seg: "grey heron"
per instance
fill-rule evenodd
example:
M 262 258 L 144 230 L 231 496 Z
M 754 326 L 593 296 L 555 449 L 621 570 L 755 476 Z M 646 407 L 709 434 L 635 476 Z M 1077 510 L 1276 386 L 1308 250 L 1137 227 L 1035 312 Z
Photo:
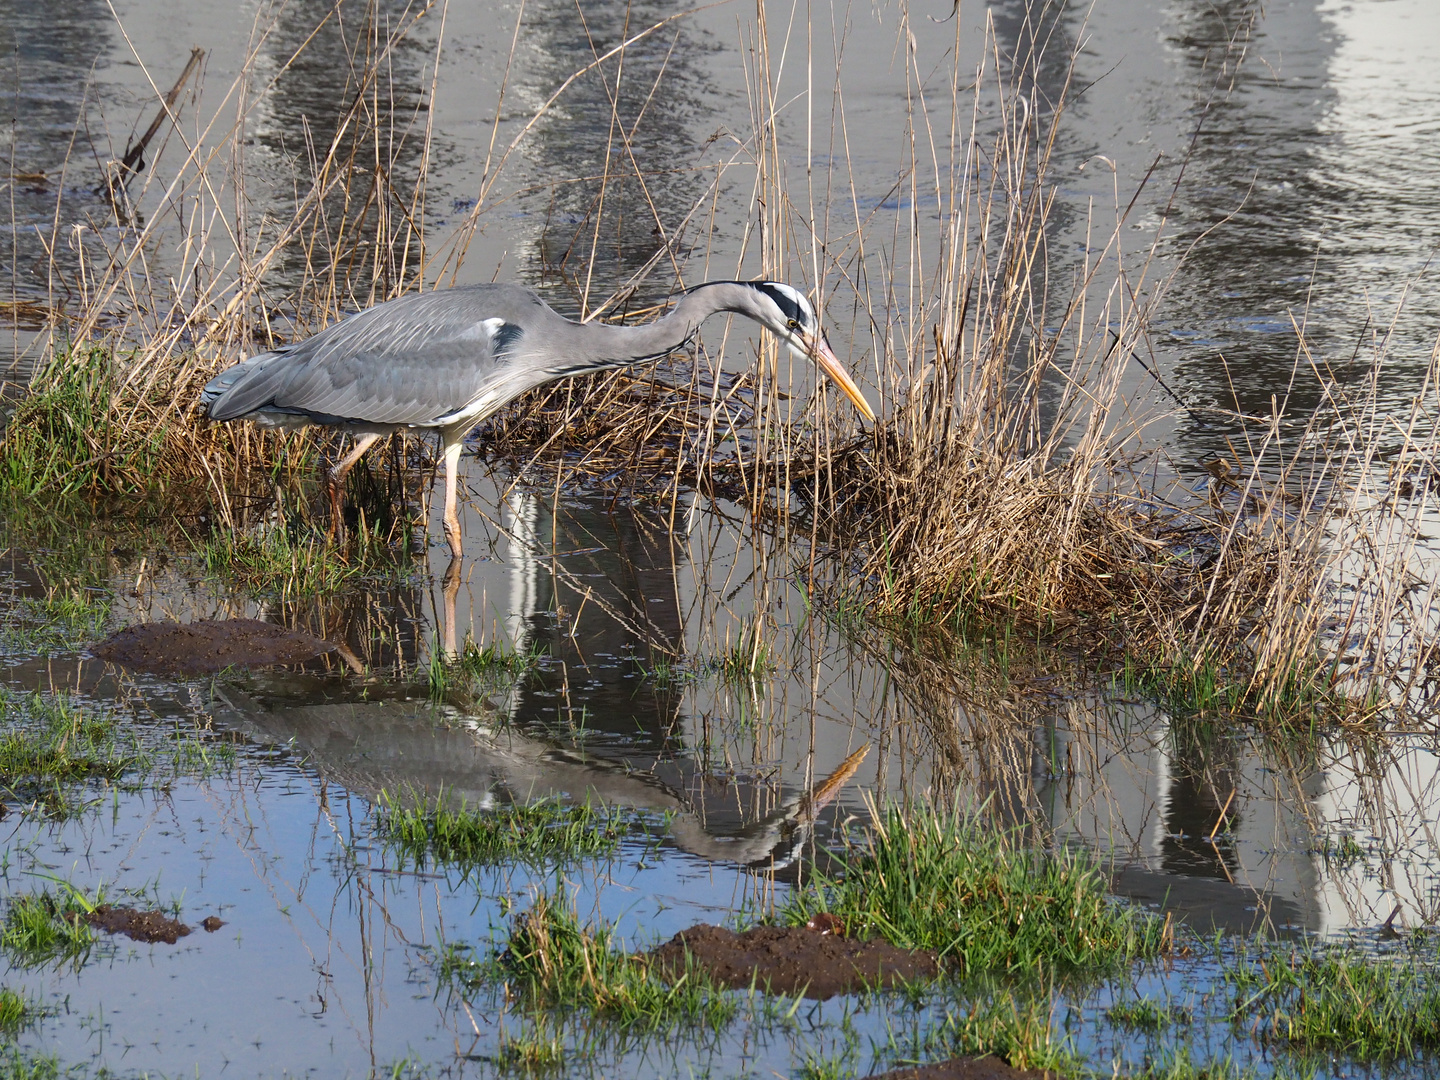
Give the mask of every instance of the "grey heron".
M 461 540 L 456 502 L 457 468 L 465 434 L 480 421 L 529 389 L 555 380 L 659 359 L 691 341 L 706 318 L 722 311 L 745 315 L 773 333 L 794 353 L 813 361 L 853 402 L 867 419 L 875 419 L 866 399 L 829 346 L 810 302 L 790 285 L 769 281 L 714 281 L 687 290 L 667 315 L 649 324 L 626 326 L 572 322 L 551 309 L 532 289 L 506 284 L 485 284 L 409 295 L 373 306 L 296 343 L 252 356 L 222 372 L 205 386 L 199 401 L 212 421 L 251 420 L 266 426 L 329 425 L 355 434 L 356 444 L 329 472 L 328 491 L 337 522 L 345 476 L 380 436 L 404 429 L 433 429 L 440 434 L 445 470 L 445 532 L 454 556 L 460 556 Z

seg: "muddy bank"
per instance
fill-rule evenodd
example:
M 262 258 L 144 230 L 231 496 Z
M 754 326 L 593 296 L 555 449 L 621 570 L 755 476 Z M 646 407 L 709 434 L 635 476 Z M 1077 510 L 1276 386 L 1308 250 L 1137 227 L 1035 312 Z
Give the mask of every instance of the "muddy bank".
M 205 620 L 184 624 L 168 622 L 143 623 L 123 628 L 93 647 L 94 656 L 143 672 L 167 675 L 201 675 L 236 666 L 252 667 L 301 663 L 336 649 L 334 644 L 257 619 Z
M 902 949 L 880 940 L 859 941 L 809 928 L 763 926 L 741 933 L 701 923 L 682 932 L 650 954 L 664 971 L 684 971 L 687 955 L 722 986 L 741 990 L 757 984 L 775 993 L 796 994 L 819 1000 L 873 986 L 886 987 L 935 978 L 941 971 L 934 952 Z

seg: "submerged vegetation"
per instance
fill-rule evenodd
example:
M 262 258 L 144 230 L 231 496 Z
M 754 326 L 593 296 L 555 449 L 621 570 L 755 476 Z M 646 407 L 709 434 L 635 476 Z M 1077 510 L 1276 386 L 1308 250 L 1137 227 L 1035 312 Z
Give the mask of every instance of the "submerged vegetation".
M 197 552 L 201 565 L 212 574 L 220 575 L 253 592 L 272 597 L 283 603 L 335 593 L 356 581 L 367 569 L 362 561 L 353 561 L 323 534 L 303 526 L 260 527 L 243 533 L 222 530 L 200 545 Z
M 493 693 L 506 689 L 535 669 L 544 654 L 537 649 L 513 650 L 492 642 L 482 647 L 468 638 L 455 656 L 447 656 L 443 648 L 438 646 L 432 649 L 430 663 L 426 672 L 426 686 L 431 700 L 441 701 L 453 698 L 461 703 L 475 702 Z
M 961 811 L 906 814 L 894 807 L 874 814 L 867 838 L 844 858 L 842 876 L 816 876 L 811 888 L 794 892 L 782 916 L 791 924 L 802 924 L 822 910 L 837 916 L 853 936 L 878 935 L 901 947 L 932 949 L 963 974 L 1006 974 L 1042 978 L 1074 972 L 1098 972 L 1160 954 L 1170 943 L 1170 926 L 1156 915 L 1117 901 L 1109 892 L 1108 881 L 1092 858 L 1081 852 L 1037 850 Z
M 74 587 L 54 589 L 43 599 L 22 596 L 7 606 L 0 629 L 0 648 L 17 652 L 39 652 L 59 649 L 70 651 L 99 638 L 109 615 L 110 604 L 100 591 Z
M 8 987 L 0 987 L 0 1036 L 12 1037 L 44 1015 L 44 1010 L 29 998 Z
M 1117 1003 L 1107 1010 L 1108 1018 L 1119 1025 L 1143 1030 L 1156 1031 L 1172 1026 L 1189 1024 L 1192 1018 L 1189 1009 L 1148 999 L 1137 999 Z
M 60 821 L 95 805 L 99 791 L 108 786 L 138 787 L 150 784 L 160 790 L 175 776 L 208 776 L 234 767 L 235 749 L 228 740 L 178 724 L 170 730 L 152 730 L 144 739 L 112 714 L 73 702 L 64 694 L 24 693 L 0 688 L 0 800 Z

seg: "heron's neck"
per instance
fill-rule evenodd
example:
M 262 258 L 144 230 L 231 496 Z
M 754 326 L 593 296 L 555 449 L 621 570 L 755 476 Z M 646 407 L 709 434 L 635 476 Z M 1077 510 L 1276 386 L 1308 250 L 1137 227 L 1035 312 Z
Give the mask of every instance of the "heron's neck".
M 604 354 L 597 366 L 616 367 L 659 358 L 683 346 L 694 337 L 703 321 L 711 315 L 726 310 L 744 312 L 742 305 L 744 286 L 729 282 L 716 282 L 701 286 L 685 294 L 666 316 L 647 324 L 631 326 L 607 326 L 599 351 Z

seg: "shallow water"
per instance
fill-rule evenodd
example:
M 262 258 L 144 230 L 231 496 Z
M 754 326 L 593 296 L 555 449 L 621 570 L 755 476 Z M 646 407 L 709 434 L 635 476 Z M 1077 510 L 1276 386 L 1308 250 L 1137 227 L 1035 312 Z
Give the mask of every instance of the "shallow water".
M 89 708 L 114 709 L 155 744 L 198 728 L 210 744 L 236 747 L 235 765 L 137 792 L 106 791 L 98 807 L 63 825 L 32 817 L 8 819 L 4 886 L 12 896 L 60 880 L 174 902 L 194 932 L 174 946 L 111 942 L 78 971 L 11 968 L 4 981 L 55 1006 L 21 1046 L 130 1072 L 367 1075 L 406 1060 L 421 1071 L 482 1076 L 504 1071 L 506 1041 L 534 1034 L 523 1011 L 488 989 L 463 1002 L 437 979 L 439 949 L 464 942 L 485 956 L 538 891 L 565 889 L 584 915 L 614 921 L 626 941 L 643 948 L 697 922 L 727 922 L 782 900 L 809 843 L 834 843 L 840 820 L 867 814 L 863 798 L 927 798 L 945 790 L 1021 825 L 1113 857 L 1118 893 L 1180 915 L 1198 934 L 1341 935 L 1384 948 L 1378 929 L 1398 904 L 1400 929 L 1435 919 L 1434 738 L 1319 747 L 1310 760 L 1241 732 L 1216 737 L 1112 694 L 1076 692 L 1062 663 L 1053 683 L 1008 683 L 996 641 L 930 668 L 906 650 L 847 636 L 807 613 L 802 594 L 783 580 L 749 576 L 755 540 L 721 511 L 687 513 L 688 531 L 666 534 L 664 513 L 587 499 L 512 494 L 456 600 L 460 626 L 545 650 L 539 669 L 465 706 L 432 704 L 424 686 L 429 645 L 444 628 L 444 588 L 417 575 L 408 589 L 267 612 L 345 643 L 366 672 L 342 664 L 184 680 L 129 674 L 62 646 L 39 656 L 11 638 L 3 679 L 10 687 L 62 692 Z M 562 1029 L 565 1076 L 794 1075 L 808 1062 L 842 1058 L 848 1076 L 938 1052 L 928 1041 L 967 1006 L 944 991 L 925 999 L 845 997 L 821 1004 L 746 998 L 740 1019 L 720 1034 L 625 1035 L 577 1022 Z M 435 871 L 406 867 L 375 837 L 375 796 L 413 788 L 485 805 L 547 796 L 596 797 L 633 815 L 630 836 L 616 855 L 560 868 Z M 1228 1056 L 1266 1072 L 1296 1065 L 1223 1021 L 1228 1001 L 1215 952 L 1198 947 L 1194 955 L 1124 973 L 1056 997 L 1056 1028 L 1102 1072 L 1183 1046 L 1196 1060 Z M 266 612 L 181 559 L 133 555 L 115 558 L 100 587 L 114 602 L 108 623 Z M 872 747 L 861 771 L 813 829 L 793 829 L 795 800 L 860 745 Z M 1193 1013 L 1192 1023 L 1145 1037 L 1107 1023 L 1105 1008 L 1138 995 L 1170 1000 Z M 751 678 L 727 678 L 710 666 L 758 609 L 769 611 L 768 666 Z M 6 571 L 16 596 L 35 595 L 54 553 L 10 553 Z M 1370 1075 L 1337 1057 L 1319 1075 Z M 1432 1066 L 1420 1061 L 1386 1075 L 1421 1075 Z M 197 925 L 212 914 L 226 923 L 211 935 Z
M 1174 719 L 1048 657 L 1043 679 L 1010 682 L 1008 644 L 985 639 L 952 657 L 919 656 L 871 632 L 842 630 L 809 606 L 790 554 L 733 507 L 687 498 L 675 507 L 521 489 L 472 467 L 461 588 L 449 613 L 439 547 L 397 579 L 304 605 L 275 604 L 211 579 L 159 541 L 6 553 L 9 592 L 30 598 L 81 572 L 112 605 L 106 628 L 151 618 L 269 617 L 344 644 L 359 664 L 182 681 L 124 674 L 74 648 L 4 644 L 4 683 L 117 710 L 157 741 L 197 725 L 239 751 L 235 767 L 153 791 L 117 794 L 70 824 L 8 818 L 4 875 L 12 896 L 54 877 L 175 900 L 189 924 L 216 913 L 227 925 L 168 946 L 122 945 L 77 971 L 9 971 L 5 985 L 33 990 L 57 1008 L 21 1045 L 126 1072 L 366 1075 L 407 1059 L 433 1074 L 492 1075 L 527 1022 L 496 992 L 464 1004 L 437 984 L 433 959 L 444 942 L 487 945 L 554 875 L 512 867 L 465 876 L 402 871 L 374 837 L 373 799 L 382 788 L 445 789 L 476 803 L 591 794 L 634 813 L 634 832 L 618 856 L 565 869 L 560 884 L 637 945 L 769 907 L 794 881 L 796 853 L 879 800 L 947 795 L 1114 860 L 1118 893 L 1181 914 L 1198 933 L 1353 936 L 1375 947 L 1384 923 L 1406 930 L 1440 919 L 1433 733 L 1298 748 Z M 1058 16 L 1054 40 L 1081 43 L 1074 104 L 1056 152 L 1062 203 L 1051 223 L 1059 274 L 1086 256 L 1089 224 L 1115 215 L 1163 151 L 1125 227 L 1136 259 L 1156 244 L 1152 282 L 1172 279 L 1154 333 L 1154 366 L 1196 415 L 1160 431 L 1183 471 L 1236 433 L 1204 409 L 1265 413 L 1287 391 L 1295 414 L 1314 406 L 1312 383 L 1296 378 L 1293 316 L 1331 360 L 1345 361 L 1412 289 L 1393 331 L 1382 405 L 1405 407 L 1426 368 L 1440 310 L 1425 273 L 1440 236 L 1438 15 L 1426 1 L 1269 3 L 1231 91 L 1223 58 L 1250 6 L 1113 0 Z M 603 83 L 585 79 L 524 145 L 458 276 L 528 280 L 574 311 L 561 271 L 608 292 L 656 251 L 655 226 L 683 219 L 730 151 L 712 133 L 750 130 L 744 65 L 754 12 L 720 5 L 680 21 L 629 61 L 620 99 L 633 113 L 662 72 L 663 99 L 631 146 L 648 192 L 621 183 L 607 195 L 605 242 L 576 256 L 608 158 L 610 104 Z M 46 178 L 11 182 L 15 213 L 5 260 L 23 296 L 45 285 L 36 224 L 102 222 L 91 153 L 66 150 L 83 100 L 101 159 L 153 110 L 153 89 L 104 4 L 76 2 L 57 15 L 27 3 L 0 7 L 15 86 L 14 170 Z M 861 213 L 922 204 L 894 186 L 904 154 L 905 54 L 893 49 L 902 11 L 871 7 L 812 10 L 811 36 L 793 26 L 778 96 L 791 193 L 814 190 L 837 249 Z M 943 996 L 913 1007 L 896 998 L 779 1006 L 758 1001 L 721 1037 L 616 1038 L 601 1028 L 568 1030 L 564 1076 L 796 1075 L 807 1061 L 839 1056 L 852 1076 L 918 1055 L 954 1004 Z M 1228 1025 L 1215 956 L 1203 953 L 1058 999 L 1055 1022 L 1103 1073 L 1177 1044 L 1275 1073 L 1297 1063 Z M 437 80 L 429 89 L 441 10 L 397 57 L 396 82 L 428 100 L 435 127 L 427 218 L 442 235 L 472 206 L 518 5 L 448 7 Z M 563 77 L 627 31 L 672 13 L 656 6 L 586 10 L 529 2 L 501 118 L 502 142 Z M 162 89 L 196 42 L 210 50 L 200 116 L 231 82 L 260 6 L 138 0 L 115 11 Z M 333 19 L 255 119 L 255 192 L 287 189 L 306 124 L 318 140 L 345 91 L 347 25 Z M 436 643 L 466 638 L 544 654 L 536 672 L 463 707 L 428 702 L 425 672 Z M 688 280 L 757 273 L 749 174 L 737 167 L 722 183 L 707 237 L 686 236 Z M 1149 1039 L 1108 1025 L 1103 1008 L 1136 992 L 1187 1004 L 1197 1022 Z M 787 817 L 802 792 L 866 744 L 870 756 L 811 835 Z M 989 16 L 1004 50 L 1021 53 L 1039 4 L 960 5 L 962 52 Z M 936 96 L 958 30 L 916 10 L 914 68 Z M 260 65 L 273 72 L 313 28 L 313 11 L 283 8 Z M 725 677 L 720 662 L 759 637 L 765 661 L 753 677 Z M 845 120 L 843 150 L 826 87 L 842 35 Z M 1313 1063 L 1324 1076 L 1368 1073 L 1338 1057 Z M 1035 78 L 1052 97 L 1065 70 L 1047 63 Z M 769 14 L 777 58 L 790 12 Z M 1393 1075 L 1427 1075 L 1429 1060 L 1395 1066 Z M 851 353 L 862 375 L 875 367 L 859 340 Z M 827 183 L 855 185 L 826 204 Z

